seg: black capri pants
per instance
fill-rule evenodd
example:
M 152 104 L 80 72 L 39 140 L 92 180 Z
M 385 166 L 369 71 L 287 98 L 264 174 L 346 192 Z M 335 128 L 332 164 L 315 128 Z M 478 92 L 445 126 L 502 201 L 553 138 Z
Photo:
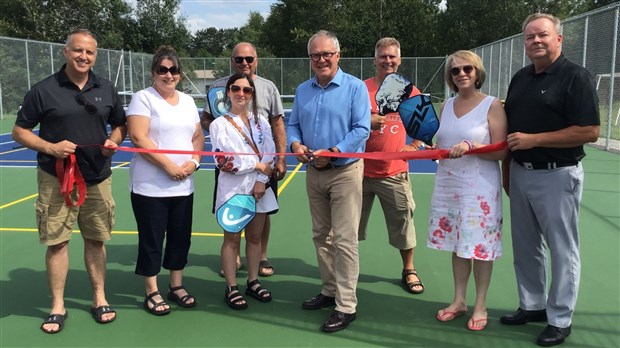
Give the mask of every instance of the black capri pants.
M 188 254 L 191 243 L 191 236 L 193 212 L 193 193 L 187 196 L 163 197 L 148 197 L 131 192 L 131 202 L 138 229 L 139 242 L 137 263 L 135 270 L 136 274 L 148 277 L 157 275 L 162 267 L 169 270 L 182 270 L 186 266 Z M 164 238 L 167 240 L 162 265 L 162 256 Z

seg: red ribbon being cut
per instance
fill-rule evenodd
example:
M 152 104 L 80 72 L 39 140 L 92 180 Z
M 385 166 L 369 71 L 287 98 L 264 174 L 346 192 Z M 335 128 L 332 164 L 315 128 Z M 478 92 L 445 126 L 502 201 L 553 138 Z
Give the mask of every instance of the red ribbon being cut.
M 86 197 L 86 186 L 82 175 L 76 162 L 75 154 L 72 154 L 64 159 L 57 159 L 56 166 L 57 175 L 61 188 L 61 193 L 64 197 L 67 206 L 78 206 L 82 205 Z M 445 149 L 434 149 L 430 150 L 399 152 L 377 152 L 355 153 L 339 153 L 326 151 L 321 153 L 319 156 L 333 157 L 338 158 L 355 158 L 379 160 L 410 160 L 433 159 L 444 159 L 449 158 L 449 150 Z M 230 152 L 202 151 L 159 149 L 146 149 L 120 146 L 116 148 L 95 145 L 120 151 L 138 153 L 150 153 L 202 155 L 251 155 L 255 157 L 256 153 L 238 153 Z M 489 153 L 504 150 L 507 146 L 507 141 L 497 143 L 488 145 L 467 151 L 464 155 L 471 155 Z M 78 201 L 73 203 L 71 195 L 75 186 L 76 184 L 78 191 Z M 267 155 L 282 156 L 296 156 L 299 154 L 293 153 L 270 153 Z M 94 145 L 79 145 L 82 147 Z
M 401 152 L 380 152 L 350 153 L 322 152 L 319 156 L 342 158 L 355 158 L 381 160 L 399 160 L 444 159 L 449 158 L 449 149 L 434 149 L 432 150 L 413 151 Z M 174 150 L 166 149 L 148 149 L 118 146 L 116 150 L 121 151 L 139 153 L 151 153 L 203 155 L 256 155 L 254 152 L 250 153 L 221 152 L 209 151 Z M 497 143 L 488 145 L 467 151 L 464 155 L 471 155 L 489 153 L 504 150 L 507 146 L 507 141 Z M 283 156 L 297 156 L 297 153 L 265 153 L 266 155 Z

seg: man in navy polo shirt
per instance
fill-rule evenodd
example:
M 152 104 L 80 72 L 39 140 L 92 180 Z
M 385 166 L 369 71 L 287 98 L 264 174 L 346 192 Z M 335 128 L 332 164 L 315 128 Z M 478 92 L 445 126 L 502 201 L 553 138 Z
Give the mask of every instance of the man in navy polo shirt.
M 538 13 L 528 16 L 523 25 L 526 52 L 532 64 L 518 71 L 511 81 L 505 105 L 508 121 L 508 134 L 509 158 L 504 162 L 505 188 L 510 198 L 514 263 L 519 295 L 519 308 L 515 313 L 502 316 L 501 323 L 508 325 L 520 325 L 532 321 L 547 321 L 548 325 L 537 339 L 537 344 L 543 346 L 560 345 L 571 332 L 571 323 L 577 298 L 580 276 L 578 217 L 583 187 L 584 172 L 580 161 L 585 155 L 583 144 L 598 140 L 600 122 L 597 96 L 593 81 L 586 69 L 567 60 L 561 52 L 562 37 L 559 19 L 551 15 Z M 551 254 L 551 285 L 547 292 L 546 261 L 546 246 Z
M 78 222 L 84 242 L 84 260 L 94 291 L 91 310 L 96 321 L 100 323 L 108 323 L 116 319 L 116 313 L 107 302 L 104 289 L 106 264 L 106 252 L 104 241 L 109 240 L 114 222 L 114 202 L 111 192 L 111 157 L 115 150 L 92 145 L 102 145 L 115 148 L 124 140 L 126 133 L 126 119 L 122 104 L 114 85 L 109 81 L 97 76 L 91 71 L 96 59 L 97 41 L 89 30 L 81 29 L 69 34 L 64 49 L 66 62 L 58 72 L 34 85 L 27 94 L 19 111 L 13 131 L 13 138 L 23 145 L 38 152 L 38 198 L 36 202 L 36 213 L 40 242 L 47 245 L 46 265 L 52 300 L 51 313 L 41 326 L 42 331 L 51 334 L 61 332 L 68 313 L 64 303 L 64 291 L 69 266 L 68 245 L 74 224 Z M 86 199 L 81 206 L 67 206 L 60 191 L 60 186 L 56 171 L 56 162 L 73 155 L 86 184 Z M 38 124 L 40 128 L 38 135 L 32 131 Z M 112 129 L 108 135 L 106 124 L 110 125 Z

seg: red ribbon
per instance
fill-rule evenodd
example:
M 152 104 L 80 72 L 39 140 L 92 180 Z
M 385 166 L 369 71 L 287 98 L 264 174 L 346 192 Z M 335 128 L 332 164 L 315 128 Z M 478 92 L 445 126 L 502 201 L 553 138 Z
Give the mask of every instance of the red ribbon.
M 435 149 L 433 150 L 399 152 L 378 152 L 350 153 L 322 152 L 319 156 L 342 158 L 357 158 L 379 160 L 399 160 L 442 159 L 449 158 L 449 149 Z M 255 152 L 249 153 L 245 153 L 205 151 L 180 150 L 158 149 L 150 149 L 127 147 L 119 146 L 114 149 L 127 152 L 142 153 L 152 153 L 202 155 L 250 155 L 255 156 Z M 503 141 L 481 147 L 465 152 L 465 155 L 483 154 L 502 150 L 507 147 L 507 142 Z M 266 155 L 283 156 L 297 156 L 297 153 L 265 153 Z M 111 149 L 113 147 L 106 147 Z
M 64 159 L 57 158 L 56 163 L 56 173 L 59 181 L 61 194 L 63 195 L 67 206 L 80 206 L 84 203 L 86 196 L 86 185 L 78 165 L 77 164 L 75 154 L 71 154 Z M 71 195 L 75 185 L 77 185 L 78 201 L 74 204 Z

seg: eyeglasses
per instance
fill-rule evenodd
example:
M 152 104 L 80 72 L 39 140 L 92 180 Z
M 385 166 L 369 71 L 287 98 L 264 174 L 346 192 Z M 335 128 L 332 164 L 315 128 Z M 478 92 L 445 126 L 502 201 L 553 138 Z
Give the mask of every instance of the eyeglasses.
M 78 104 L 82 106 L 84 106 L 85 110 L 90 114 L 94 114 L 98 111 L 97 107 L 88 100 L 82 93 L 83 92 L 79 92 L 76 96 L 75 98 Z
M 334 54 L 339 53 L 337 52 L 322 52 L 320 53 L 315 53 L 309 54 L 309 56 L 312 60 L 313 61 L 317 62 L 322 58 L 327 61 L 331 60 Z
M 254 90 L 252 87 L 243 87 L 236 85 L 230 85 L 229 89 L 233 92 L 235 92 L 235 93 L 240 91 L 243 90 L 243 93 L 247 95 L 252 94 Z
M 181 72 L 179 67 L 177 66 L 172 66 L 169 68 L 161 65 L 157 68 L 156 73 L 159 75 L 165 75 L 169 72 L 173 75 L 179 75 Z
M 253 63 L 255 59 L 255 57 L 251 56 L 241 57 L 243 56 L 237 56 L 233 58 L 233 59 L 235 63 L 239 64 L 243 63 L 244 60 L 249 64 Z
M 466 65 L 462 67 L 454 67 L 450 69 L 450 73 L 454 76 L 458 76 L 460 74 L 461 70 L 466 74 L 470 74 L 475 68 L 471 65 Z

